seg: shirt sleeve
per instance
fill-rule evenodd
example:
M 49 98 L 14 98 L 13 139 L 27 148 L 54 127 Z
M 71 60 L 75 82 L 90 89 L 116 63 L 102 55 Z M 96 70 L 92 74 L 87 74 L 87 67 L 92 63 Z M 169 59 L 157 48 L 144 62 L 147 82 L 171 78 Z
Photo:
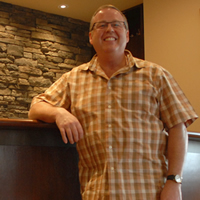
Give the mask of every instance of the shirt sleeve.
M 43 93 L 38 95 L 33 98 L 31 105 L 32 106 L 37 103 L 44 101 L 54 106 L 63 107 L 67 109 L 69 109 L 70 105 L 70 98 L 69 85 L 67 81 L 68 74 L 66 73 L 53 84 Z
M 163 69 L 163 74 L 161 78 L 161 86 L 160 107 L 160 111 L 161 119 L 163 122 L 167 130 L 180 123 L 184 123 L 186 127 L 187 127 L 193 123 L 198 117 L 193 108 L 178 84 L 177 83 L 173 77 L 167 70 Z

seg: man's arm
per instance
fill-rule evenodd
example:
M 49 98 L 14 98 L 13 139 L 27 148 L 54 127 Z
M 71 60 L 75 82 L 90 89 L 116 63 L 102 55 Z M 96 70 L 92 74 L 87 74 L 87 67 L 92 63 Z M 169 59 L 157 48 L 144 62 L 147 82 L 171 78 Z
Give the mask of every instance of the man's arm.
M 183 171 L 183 167 L 187 151 L 188 142 L 188 138 L 187 131 L 185 125 L 182 123 L 175 126 L 169 130 L 168 145 L 168 164 L 169 162 L 168 171 L 168 175 L 178 175 L 176 174 L 182 175 Z M 167 180 L 166 184 L 165 185 L 161 194 L 161 200 L 182 200 L 181 185 L 171 180 Z
M 72 144 L 79 141 L 83 136 L 83 130 L 81 125 L 78 120 L 78 119 L 65 109 L 61 107 L 59 107 L 53 106 L 45 102 L 41 102 L 34 104 L 30 109 L 29 114 L 29 118 L 31 119 L 40 120 L 49 123 L 56 123 L 60 131 L 64 143 L 67 143 L 68 141 Z

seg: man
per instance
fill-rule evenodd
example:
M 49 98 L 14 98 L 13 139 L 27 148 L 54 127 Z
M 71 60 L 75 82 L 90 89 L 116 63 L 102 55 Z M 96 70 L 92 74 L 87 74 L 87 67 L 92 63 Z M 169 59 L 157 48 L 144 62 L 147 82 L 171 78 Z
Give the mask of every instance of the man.
M 65 74 L 44 93 L 34 98 L 29 114 L 30 119 L 37 119 L 52 123 L 56 123 L 61 133 L 63 141 L 72 143 L 77 142 L 77 148 L 79 155 L 79 175 L 83 200 L 153 200 L 182 200 L 180 180 L 165 180 L 174 178 L 175 174 L 182 177 L 183 165 L 187 147 L 187 136 L 186 127 L 192 123 L 197 117 L 188 101 L 171 75 L 163 68 L 155 64 L 132 57 L 131 52 L 124 50 L 129 39 L 128 24 L 123 14 L 115 7 L 108 5 L 100 8 L 96 11 L 91 20 L 89 39 L 97 54 L 90 62 L 82 65 Z

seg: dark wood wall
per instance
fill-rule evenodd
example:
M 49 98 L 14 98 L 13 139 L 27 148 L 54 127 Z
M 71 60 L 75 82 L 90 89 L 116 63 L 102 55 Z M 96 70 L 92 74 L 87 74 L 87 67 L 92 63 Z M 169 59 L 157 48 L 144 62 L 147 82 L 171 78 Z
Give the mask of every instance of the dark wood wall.
M 78 156 L 75 145 L 65 144 L 63 143 L 59 132 L 56 126 L 29 120 L 8 120 L 2 119 L 0 122 L 0 200 L 81 200 L 78 172 Z
M 123 11 L 124 15 L 126 16 L 129 26 L 129 36 L 130 38 L 129 43 L 128 43 L 126 48 L 131 51 L 132 55 L 138 58 L 144 59 L 145 55 L 144 54 L 144 31 L 143 12 L 143 4 L 141 4 L 139 5 Z

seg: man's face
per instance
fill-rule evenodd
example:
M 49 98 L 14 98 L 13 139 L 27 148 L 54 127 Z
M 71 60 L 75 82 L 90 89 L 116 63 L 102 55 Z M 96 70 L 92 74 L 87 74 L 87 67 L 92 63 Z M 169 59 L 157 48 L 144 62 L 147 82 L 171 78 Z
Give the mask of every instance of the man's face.
M 123 22 L 124 22 L 124 18 L 123 17 L 117 10 L 110 8 L 105 8 L 97 13 L 92 22 L 95 23 L 94 28 L 90 33 L 89 35 L 90 43 L 92 44 L 98 55 L 106 53 L 120 53 L 118 54 L 124 53 L 125 48 L 127 43 L 129 40 L 129 31 L 125 29 L 125 27 L 123 23 L 120 22 Z M 107 24 L 107 26 L 103 27 L 98 27 L 98 22 L 119 22 L 121 23 L 120 25 L 122 26 L 118 27 L 114 27 L 110 25 L 112 24 Z

